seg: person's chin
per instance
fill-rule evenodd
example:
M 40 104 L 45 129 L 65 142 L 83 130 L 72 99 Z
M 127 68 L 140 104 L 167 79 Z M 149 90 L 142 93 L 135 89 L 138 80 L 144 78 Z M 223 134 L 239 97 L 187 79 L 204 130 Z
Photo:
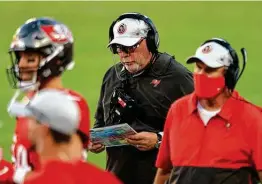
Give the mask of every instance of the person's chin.
M 138 71 L 138 69 L 136 68 L 132 68 L 128 67 L 130 68 L 126 68 L 128 72 L 133 73 L 139 72 Z
M 125 68 L 129 71 L 127 72 L 134 73 L 135 73 L 139 71 L 139 67 L 135 64 L 128 64 L 130 65 L 125 65 Z

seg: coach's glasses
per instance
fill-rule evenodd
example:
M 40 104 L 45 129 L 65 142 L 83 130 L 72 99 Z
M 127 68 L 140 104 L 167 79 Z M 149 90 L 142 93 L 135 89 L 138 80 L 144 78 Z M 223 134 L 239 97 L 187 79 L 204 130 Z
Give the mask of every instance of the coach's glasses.
M 134 45 L 132 46 L 125 46 L 118 44 L 116 44 L 116 49 L 117 53 L 123 52 L 128 54 L 132 53 L 139 47 L 141 43 L 144 39 L 142 39 Z

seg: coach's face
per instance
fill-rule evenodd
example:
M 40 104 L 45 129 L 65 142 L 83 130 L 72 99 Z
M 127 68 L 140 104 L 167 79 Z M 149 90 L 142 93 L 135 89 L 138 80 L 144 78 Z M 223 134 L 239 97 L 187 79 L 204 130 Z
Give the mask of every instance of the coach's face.
M 143 39 L 133 46 L 129 47 L 127 47 L 120 45 L 117 46 L 117 52 L 120 58 L 120 60 L 126 69 L 131 73 L 135 73 L 145 68 L 145 67 L 149 62 L 152 56 L 147 47 L 146 41 L 147 40 Z
M 224 76 L 225 72 L 225 68 L 224 66 L 216 68 L 213 68 L 208 66 L 201 61 L 196 61 L 195 63 L 194 74 L 194 82 L 195 92 L 197 96 L 201 99 L 212 99 L 216 98 L 219 94 L 226 92 L 225 83 L 225 78 Z
M 207 76 L 212 78 L 223 77 L 225 73 L 225 67 L 213 68 L 212 68 L 208 66 L 202 62 L 198 60 L 195 62 L 194 73 L 197 74 L 203 74 L 207 75 Z
M 30 81 L 36 76 L 40 61 L 42 58 L 42 57 L 39 53 L 35 52 L 20 52 L 18 53 L 19 55 L 18 65 L 19 69 L 19 76 L 22 81 Z

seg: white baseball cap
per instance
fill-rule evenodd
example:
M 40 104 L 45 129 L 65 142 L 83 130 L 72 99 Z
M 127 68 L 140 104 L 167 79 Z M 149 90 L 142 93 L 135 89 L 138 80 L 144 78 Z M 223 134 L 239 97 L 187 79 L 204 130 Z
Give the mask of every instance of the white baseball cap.
M 226 48 L 215 42 L 209 42 L 199 47 L 196 51 L 195 55 L 190 57 L 187 59 L 187 63 L 191 63 L 195 62 L 199 60 L 201 61 L 209 67 L 214 68 L 218 68 L 224 66 L 228 67 L 232 62 L 233 64 L 233 59 L 230 54 L 228 50 Z
M 116 23 L 113 28 L 113 32 L 114 38 L 108 45 L 109 46 L 113 44 L 119 44 L 125 46 L 132 46 L 139 42 L 142 38 L 146 38 L 147 36 L 147 34 L 150 28 L 149 27 L 143 20 L 139 20 L 130 18 L 126 18 Z
M 25 104 L 26 103 L 13 102 L 9 107 L 9 114 L 13 116 L 20 117 L 34 117 L 38 122 L 48 125 L 52 129 L 57 131 L 61 133 L 70 135 L 76 132 L 79 126 L 80 118 L 80 110 L 78 106 L 76 101 L 68 94 L 60 90 L 48 89 L 46 90 L 42 90 L 35 94 L 33 98 L 29 102 Z

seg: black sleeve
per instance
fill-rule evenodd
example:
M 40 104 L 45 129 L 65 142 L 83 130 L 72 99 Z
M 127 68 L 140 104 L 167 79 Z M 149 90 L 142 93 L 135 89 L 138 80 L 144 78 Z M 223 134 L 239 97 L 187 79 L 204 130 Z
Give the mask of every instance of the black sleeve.
M 176 61 L 173 62 L 175 62 L 175 66 L 172 72 L 172 82 L 170 82 L 171 86 L 174 86 L 169 89 L 167 93 L 168 94 L 171 101 L 171 103 L 172 103 L 178 99 L 193 92 L 194 90 L 194 85 L 192 72 L 191 72 L 184 66 Z
M 177 83 L 175 84 L 179 85 L 180 90 L 181 94 L 181 96 L 184 96 L 193 92 L 194 90 L 194 85 L 192 72 L 188 70 L 185 66 L 178 62 L 179 61 L 174 60 L 174 64 L 176 69 L 175 70 L 174 74 L 176 75 L 177 81 L 176 79 Z
M 115 72 L 115 68 L 113 65 L 112 67 L 108 69 L 103 78 L 103 79 L 100 91 L 100 95 L 98 103 L 97 108 L 95 115 L 95 119 L 94 128 L 104 127 L 105 126 L 104 113 L 104 108 L 103 101 L 105 94 L 106 89 L 106 85 L 111 77 L 112 77 L 114 70 Z
M 192 74 L 190 71 L 185 71 L 184 74 L 181 75 L 180 78 L 178 85 L 180 86 L 181 94 L 183 96 L 184 96 L 193 92 L 194 90 L 194 84 Z
M 95 121 L 93 129 L 94 128 L 104 127 L 105 126 L 104 117 L 104 113 L 103 106 L 102 102 L 104 94 L 104 81 L 103 81 L 100 92 L 100 95 L 98 103 L 97 108 L 95 115 Z

